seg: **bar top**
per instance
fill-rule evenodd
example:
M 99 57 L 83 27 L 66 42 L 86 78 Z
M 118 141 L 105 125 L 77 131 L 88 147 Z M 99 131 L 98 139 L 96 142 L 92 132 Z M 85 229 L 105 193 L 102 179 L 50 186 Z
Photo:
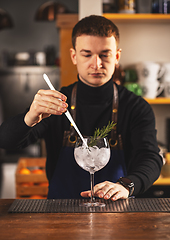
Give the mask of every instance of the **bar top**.
M 170 223 L 170 213 L 147 212 L 125 213 L 7 213 L 14 199 L 0 199 L 0 239 L 30 239 L 51 239 L 49 240 L 58 239 L 72 239 L 76 240 L 87 239 L 100 239 L 104 240 L 111 239 L 160 239 L 170 239 L 170 233 L 169 229 Z

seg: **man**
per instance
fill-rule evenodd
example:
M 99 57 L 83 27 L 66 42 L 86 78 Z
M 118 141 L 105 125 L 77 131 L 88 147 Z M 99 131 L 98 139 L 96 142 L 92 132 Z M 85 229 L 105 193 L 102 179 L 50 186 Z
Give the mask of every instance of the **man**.
M 97 197 L 114 200 L 124 199 L 133 194 L 136 195 L 147 190 L 159 176 L 162 165 L 162 159 L 159 154 L 156 138 L 155 122 L 154 115 L 150 106 L 145 100 L 128 91 L 127 89 L 114 83 L 112 77 L 114 73 L 115 66 L 119 61 L 122 50 L 118 48 L 119 38 L 119 32 L 116 26 L 109 20 L 100 16 L 90 16 L 83 19 L 77 23 L 73 30 L 72 37 L 72 42 L 73 46 L 70 50 L 71 57 L 73 64 L 77 66 L 78 74 L 78 81 L 67 87 L 62 87 L 61 92 L 49 90 L 39 90 L 34 99 L 28 111 L 2 124 L 0 131 L 0 147 L 5 148 L 9 148 L 24 147 L 40 138 L 44 138 L 46 143 L 47 153 L 47 159 L 46 170 L 49 181 L 49 189 L 48 198 L 79 198 L 81 193 L 81 197 L 90 197 L 89 174 L 78 166 L 75 161 L 73 154 L 76 137 L 76 133 L 63 113 L 68 109 L 71 113 L 81 133 L 85 136 L 92 136 L 96 128 L 101 128 L 107 125 L 109 121 L 113 120 L 117 125 L 108 136 L 111 148 L 111 157 L 109 162 L 106 167 L 95 173 L 96 184 L 94 188 L 94 192 Z

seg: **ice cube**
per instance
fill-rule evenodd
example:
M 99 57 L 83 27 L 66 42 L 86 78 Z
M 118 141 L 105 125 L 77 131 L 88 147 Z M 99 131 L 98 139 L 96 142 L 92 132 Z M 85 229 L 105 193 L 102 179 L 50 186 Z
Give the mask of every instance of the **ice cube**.
M 90 154 L 88 149 L 87 148 L 82 146 L 83 147 L 75 148 L 74 153 L 75 159 L 79 166 L 86 170 L 87 170 L 87 167 L 90 166 L 94 166 L 94 162 Z
M 89 153 L 90 155 L 93 159 L 97 159 L 99 152 L 99 148 L 97 146 L 94 146 L 89 148 L 90 149 Z
M 99 166 L 97 167 L 101 169 L 102 168 L 107 164 L 110 158 L 110 149 L 108 148 L 101 148 L 99 152 L 98 158 L 96 162 L 96 165 Z

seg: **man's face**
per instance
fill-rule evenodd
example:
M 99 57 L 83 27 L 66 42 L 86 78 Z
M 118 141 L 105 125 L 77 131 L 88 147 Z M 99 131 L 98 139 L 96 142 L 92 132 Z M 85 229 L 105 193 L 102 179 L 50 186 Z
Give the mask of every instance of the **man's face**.
M 71 48 L 70 50 L 71 56 L 72 61 L 74 65 L 77 65 L 78 74 L 81 81 L 90 86 L 95 87 L 101 86 L 110 80 L 114 72 L 115 66 L 118 62 L 120 58 L 121 49 L 117 49 L 116 41 L 114 36 L 108 37 L 102 37 L 86 35 L 82 35 L 78 37 L 77 36 L 75 49 Z

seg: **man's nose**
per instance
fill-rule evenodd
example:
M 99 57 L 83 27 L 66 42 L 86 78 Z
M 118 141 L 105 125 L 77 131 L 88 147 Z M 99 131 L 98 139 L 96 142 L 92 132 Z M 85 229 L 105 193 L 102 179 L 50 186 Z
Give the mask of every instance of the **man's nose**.
M 94 57 L 93 55 L 92 64 L 92 68 L 96 69 L 100 69 L 102 65 L 102 61 L 99 55 L 95 55 Z

